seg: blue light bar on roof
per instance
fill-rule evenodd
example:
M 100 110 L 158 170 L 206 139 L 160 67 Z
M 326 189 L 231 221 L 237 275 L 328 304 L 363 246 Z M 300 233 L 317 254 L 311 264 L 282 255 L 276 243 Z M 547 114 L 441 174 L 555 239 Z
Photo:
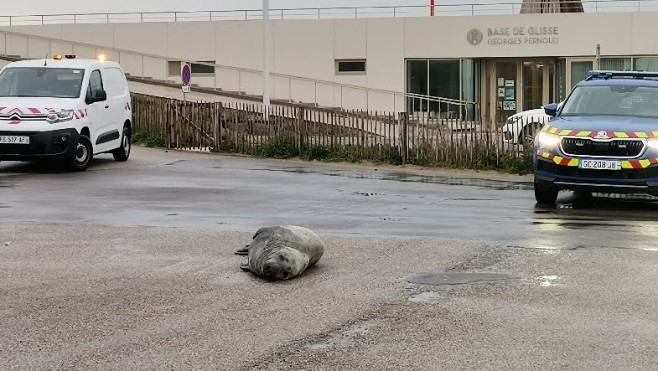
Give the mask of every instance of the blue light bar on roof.
M 598 79 L 609 79 L 615 77 L 622 77 L 639 79 L 650 78 L 658 78 L 658 72 L 631 71 L 624 71 L 602 70 L 591 70 L 588 72 L 588 76 L 587 80 Z

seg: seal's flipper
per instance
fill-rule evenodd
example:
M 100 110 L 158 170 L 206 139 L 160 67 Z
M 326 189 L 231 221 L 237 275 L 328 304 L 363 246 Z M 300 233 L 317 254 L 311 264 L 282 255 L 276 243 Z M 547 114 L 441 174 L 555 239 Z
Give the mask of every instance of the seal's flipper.
M 250 271 L 248 264 L 244 263 L 240 265 L 240 269 L 247 272 L 251 272 Z
M 237 255 L 248 255 L 249 249 L 249 245 L 246 245 L 245 248 L 238 250 L 234 253 Z

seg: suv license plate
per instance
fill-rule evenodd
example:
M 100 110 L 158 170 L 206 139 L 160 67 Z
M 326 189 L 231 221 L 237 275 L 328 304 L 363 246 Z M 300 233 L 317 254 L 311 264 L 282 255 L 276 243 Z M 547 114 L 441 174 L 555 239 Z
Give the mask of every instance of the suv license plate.
M 622 166 L 621 165 L 621 161 L 601 160 L 579 160 L 579 168 L 584 169 L 610 170 L 621 170 Z
M 0 136 L 0 144 L 30 144 L 30 137 L 28 136 Z

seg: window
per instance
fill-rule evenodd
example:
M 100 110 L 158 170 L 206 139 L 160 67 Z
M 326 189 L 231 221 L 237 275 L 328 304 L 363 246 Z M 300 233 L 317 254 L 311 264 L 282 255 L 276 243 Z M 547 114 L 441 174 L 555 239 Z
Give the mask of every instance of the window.
M 480 67 L 479 62 L 471 59 L 437 60 L 421 59 L 423 60 L 406 60 L 406 90 L 408 94 L 426 95 L 454 100 L 464 100 L 472 102 L 478 100 L 480 89 L 479 83 Z M 463 106 L 461 112 L 458 104 L 430 100 L 410 97 L 407 100 L 407 111 L 411 113 L 416 112 L 427 112 L 431 117 L 444 118 L 450 118 L 459 117 L 460 113 L 469 119 L 479 114 L 472 105 Z
M 93 70 L 90 76 L 90 81 L 88 90 L 88 94 L 93 97 L 94 96 L 95 96 L 97 92 L 99 92 L 103 90 L 103 85 L 100 71 L 98 70 Z
M 631 58 L 602 58 L 600 62 L 600 70 L 604 70 L 628 71 L 631 70 Z
M 215 71 L 215 67 L 196 63 L 191 63 L 191 71 L 193 75 L 214 75 Z M 181 72 L 181 61 L 168 61 L 168 72 L 169 76 L 180 76 Z M 203 63 L 215 64 L 215 61 L 200 61 Z
M 555 96 L 553 100 L 555 102 L 562 102 L 566 98 L 567 92 L 567 78 L 566 80 L 567 64 L 566 59 L 558 59 L 555 66 Z
M 407 92 L 413 94 L 424 95 L 428 95 L 428 60 L 409 60 L 407 63 Z M 414 112 L 425 111 L 427 108 L 427 101 L 417 98 L 411 99 L 410 97 L 408 104 L 408 112 Z
M 590 70 L 593 70 L 594 62 L 590 61 L 575 61 L 571 63 L 571 88 L 577 84 L 581 81 L 586 79 Z
M 457 100 L 461 100 L 460 83 L 461 79 L 460 72 L 460 60 L 429 60 L 429 91 L 428 95 L 432 96 Z M 440 118 L 450 118 L 457 117 L 459 113 L 458 110 L 459 106 L 443 102 L 431 101 L 429 104 L 429 111 L 435 114 Z
M 366 60 L 336 60 L 336 74 L 362 74 L 366 73 Z
M 637 71 L 658 72 L 658 57 L 639 57 L 634 59 L 634 69 Z
M 192 63 L 191 66 L 191 70 L 192 74 L 214 74 L 215 70 L 214 66 L 210 66 L 206 65 Z M 206 63 L 213 64 L 216 62 L 212 61 L 201 61 L 202 63 Z

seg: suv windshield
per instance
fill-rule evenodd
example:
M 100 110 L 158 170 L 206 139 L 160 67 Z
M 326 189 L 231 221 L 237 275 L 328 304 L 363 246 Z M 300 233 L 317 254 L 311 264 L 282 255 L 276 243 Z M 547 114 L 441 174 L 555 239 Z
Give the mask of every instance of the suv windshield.
M 46 97 L 69 98 L 76 98 L 80 96 L 82 80 L 84 75 L 84 69 L 78 69 L 37 67 L 14 67 L 12 68 L 6 68 L 0 75 L 0 97 Z
M 658 86 L 634 85 L 625 85 L 616 84 L 612 85 L 600 85 L 580 86 L 576 87 L 571 95 L 562 108 L 561 115 L 567 116 L 572 115 L 623 115 L 658 118 Z

